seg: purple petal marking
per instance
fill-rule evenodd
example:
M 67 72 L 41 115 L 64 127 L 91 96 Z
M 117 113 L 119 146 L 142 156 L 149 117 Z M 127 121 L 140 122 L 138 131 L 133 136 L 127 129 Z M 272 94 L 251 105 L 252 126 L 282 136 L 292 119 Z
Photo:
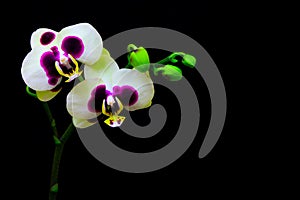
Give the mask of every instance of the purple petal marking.
M 79 37 L 73 36 L 68 36 L 64 38 L 62 42 L 62 46 L 61 47 L 63 51 L 67 54 L 71 54 L 74 58 L 79 58 L 82 54 L 84 50 L 84 46 L 83 42 Z
M 60 59 L 60 53 L 57 46 L 53 46 L 52 48 L 51 46 L 51 49 L 57 61 L 58 60 Z
M 113 88 L 113 92 L 106 90 L 106 85 L 102 84 L 96 87 L 92 90 L 90 99 L 88 101 L 88 107 L 89 111 L 94 112 L 100 112 L 102 111 L 102 107 L 103 101 L 107 99 L 108 96 L 111 95 L 115 98 L 117 97 L 122 103 L 122 104 L 126 106 L 130 106 L 136 103 L 138 99 L 138 92 L 132 87 L 127 85 L 123 86 L 114 86 Z M 106 101 L 105 102 L 106 111 L 114 113 L 119 110 L 120 107 L 119 107 L 118 103 L 114 104 L 113 108 L 107 107 L 108 106 Z
M 113 89 L 113 96 L 118 97 L 118 98 L 122 103 L 123 105 L 127 106 L 131 106 L 135 104 L 137 102 L 138 98 L 138 94 L 137 89 L 136 91 L 133 87 L 126 85 L 122 86 L 114 86 Z
M 40 59 L 40 64 L 46 73 L 46 74 L 48 78 L 48 83 L 51 85 L 56 85 L 58 81 L 61 76 L 58 73 L 55 67 L 55 63 L 57 60 L 53 52 L 49 51 L 44 53 L 43 54 Z
M 88 102 L 88 107 L 89 111 L 94 112 L 101 112 L 102 110 L 102 108 L 103 100 L 106 99 L 107 96 L 111 94 L 111 92 L 107 90 L 106 89 L 106 85 L 102 84 L 94 88 L 91 93 L 91 96 Z
M 56 37 L 55 33 L 51 32 L 46 32 L 42 34 L 40 38 L 40 43 L 43 45 L 47 45 L 51 43 L 55 38 Z

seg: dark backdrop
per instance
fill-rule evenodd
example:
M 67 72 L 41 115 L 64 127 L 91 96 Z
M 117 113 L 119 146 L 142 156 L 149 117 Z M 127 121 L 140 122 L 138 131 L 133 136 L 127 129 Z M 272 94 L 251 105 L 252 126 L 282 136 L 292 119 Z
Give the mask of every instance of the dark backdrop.
M 10 137 L 3 142 L 9 146 L 5 148 L 5 154 L 10 160 L 4 164 L 12 171 L 2 173 L 9 175 L 8 185 L 14 189 L 8 194 L 13 200 L 15 195 L 20 195 L 25 198 L 42 200 L 47 199 L 50 176 L 51 164 L 54 147 L 51 135 L 51 130 L 44 111 L 40 103 L 26 94 L 25 87 L 20 71 L 22 61 L 30 49 L 30 37 L 32 32 L 38 28 L 45 27 L 58 31 L 67 26 L 82 22 L 87 22 L 93 25 L 99 32 L 104 40 L 109 37 L 120 32 L 134 28 L 151 26 L 168 28 L 179 31 L 196 40 L 210 55 L 216 64 L 223 78 L 227 94 L 228 106 L 227 116 L 223 132 L 218 142 L 212 151 L 203 160 L 197 157 L 204 135 L 199 133 L 192 145 L 182 157 L 167 167 L 154 172 L 142 174 L 134 174 L 117 171 L 102 164 L 91 155 L 82 144 L 76 132 L 66 144 L 59 176 L 60 186 L 59 199 L 101 199 L 109 197 L 140 199 L 146 197 L 158 198 L 158 196 L 183 195 L 189 199 L 193 196 L 198 199 L 203 195 L 229 194 L 235 196 L 237 190 L 249 195 L 262 188 L 258 186 L 249 187 L 245 185 L 251 180 L 258 183 L 265 179 L 258 181 L 255 170 L 264 171 L 264 167 L 254 161 L 255 152 L 248 142 L 252 127 L 245 124 L 242 113 L 247 113 L 251 108 L 243 103 L 246 98 L 241 82 L 244 72 L 241 68 L 242 63 L 239 56 L 243 54 L 241 47 L 245 42 L 242 34 L 248 21 L 238 19 L 245 8 L 241 6 L 238 13 L 229 3 L 218 3 L 210 1 L 142 1 L 132 1 L 84 1 L 80 2 L 68 1 L 44 1 L 37 2 L 27 1 L 17 6 L 11 5 L 5 21 L 5 33 L 9 38 L 6 61 L 2 68 L 9 71 L 8 75 L 4 77 L 5 83 L 3 97 L 9 111 L 5 117 L 7 121 L 1 123 L 9 129 L 3 132 Z M 56 100 L 49 102 L 61 131 L 67 126 L 71 119 L 65 111 L 65 98 L 61 93 Z M 209 120 L 209 100 L 205 84 L 200 76 L 191 81 L 199 88 L 204 102 L 201 108 L 204 116 L 200 130 L 206 131 Z M 141 146 L 138 141 L 130 143 L 132 145 Z M 161 55 L 154 52 L 153 56 L 158 59 Z M 126 146 L 122 140 L 114 139 L 122 145 Z M 159 98 L 164 99 L 164 95 Z

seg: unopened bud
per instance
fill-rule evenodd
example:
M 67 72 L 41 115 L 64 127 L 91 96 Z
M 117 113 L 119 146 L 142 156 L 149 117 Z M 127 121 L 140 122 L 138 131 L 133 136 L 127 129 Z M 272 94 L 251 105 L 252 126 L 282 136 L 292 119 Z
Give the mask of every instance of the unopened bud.
M 155 75 L 161 74 L 164 78 L 165 78 L 170 81 L 177 81 L 181 79 L 182 77 L 182 73 L 181 69 L 175 66 L 171 65 L 165 65 L 164 67 L 156 68 L 155 67 L 154 74 Z
M 193 56 L 189 54 L 185 54 L 183 57 L 182 63 L 186 66 L 190 67 L 191 68 L 195 67 L 196 62 L 196 58 Z
M 129 59 L 130 64 L 137 70 L 144 73 L 145 72 L 149 70 L 150 64 L 149 57 L 147 52 L 145 48 L 141 47 L 140 47 L 130 52 Z

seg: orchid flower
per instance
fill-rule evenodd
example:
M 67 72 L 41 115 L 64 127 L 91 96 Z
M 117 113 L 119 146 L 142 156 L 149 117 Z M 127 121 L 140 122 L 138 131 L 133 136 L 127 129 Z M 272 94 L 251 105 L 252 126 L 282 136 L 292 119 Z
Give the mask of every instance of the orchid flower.
M 21 71 L 22 77 L 28 87 L 36 91 L 38 98 L 42 101 L 48 101 L 58 94 L 61 89 L 64 82 L 70 82 L 81 75 L 80 66 L 79 64 L 85 64 L 92 65 L 100 58 L 103 48 L 103 43 L 101 37 L 94 27 L 87 23 L 81 23 L 70 26 L 64 28 L 59 32 L 46 28 L 39 28 L 32 34 L 30 43 L 32 48 L 23 61 Z
M 86 65 L 84 69 L 84 75 L 86 79 L 74 86 L 67 96 L 67 110 L 73 118 L 74 125 L 79 128 L 85 128 L 97 123 L 97 119 L 101 114 L 109 117 L 103 122 L 112 127 L 119 127 L 125 119 L 125 117 L 119 115 L 123 109 L 130 111 L 146 108 L 150 106 L 154 95 L 154 86 L 150 76 L 133 69 L 120 69 L 115 61 L 107 54 L 102 56 L 94 65 Z

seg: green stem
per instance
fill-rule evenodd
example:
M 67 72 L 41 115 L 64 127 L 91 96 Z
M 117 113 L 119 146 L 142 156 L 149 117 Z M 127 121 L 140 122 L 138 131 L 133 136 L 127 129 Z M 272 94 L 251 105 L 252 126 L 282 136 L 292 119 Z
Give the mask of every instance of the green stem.
M 186 54 L 182 52 L 175 52 L 173 53 L 167 57 L 153 64 L 152 64 L 150 69 L 150 71 L 151 69 L 155 76 L 156 74 L 157 76 L 157 72 L 159 71 L 159 68 L 164 67 L 162 66 L 170 62 L 175 63 L 179 61 L 175 58 L 178 56 L 182 56 L 182 57 Z
M 167 57 L 157 62 L 157 64 L 165 64 L 169 62 L 173 62 L 174 63 L 178 61 L 178 60 L 174 58 L 178 56 L 183 56 L 186 54 L 182 52 L 175 52 L 173 53 Z
M 48 118 L 51 125 L 51 127 L 55 136 L 58 137 L 58 133 L 56 125 L 55 119 L 54 119 L 48 104 L 47 102 L 42 102 L 42 104 L 46 113 Z
M 51 111 L 47 102 L 42 102 L 43 107 L 46 113 L 50 123 L 52 129 L 55 137 L 58 137 L 58 131 L 57 131 L 55 119 L 53 117 Z M 26 92 L 31 96 L 37 98 L 37 94 L 30 91 L 30 89 L 27 85 L 26 87 Z
M 31 92 L 29 87 L 27 85 L 26 88 L 26 92 L 31 96 L 37 98 L 37 97 L 36 93 Z
M 54 155 L 52 166 L 52 169 L 50 183 L 50 187 L 49 200 L 55 200 L 58 192 L 58 183 L 57 185 L 58 180 L 58 176 L 59 166 L 61 159 L 64 146 L 64 144 L 58 144 L 60 145 L 56 145 Z
M 71 135 L 72 133 L 75 129 L 74 125 L 72 124 L 74 123 L 70 123 L 70 124 L 63 135 L 62 135 L 60 139 L 61 143 L 64 143 L 62 144 L 66 143 L 66 142 Z
M 61 138 L 58 138 L 59 136 L 57 129 L 56 124 L 48 104 L 47 102 L 42 102 L 43 107 L 46 113 L 52 128 L 53 134 L 54 132 L 53 139 L 54 137 L 55 148 L 52 165 L 51 176 L 50 181 L 50 185 L 49 200 L 56 200 L 56 198 L 58 191 L 58 176 L 60 163 L 65 143 L 68 140 L 75 128 L 72 122 L 65 131 Z M 27 85 L 26 87 L 26 91 L 29 95 L 34 97 L 37 98 L 37 97 L 36 93 L 31 92 L 29 87 Z M 82 76 L 80 76 L 79 79 L 80 81 L 84 80 Z
M 165 58 L 155 63 L 158 64 L 164 64 L 170 61 L 169 56 Z
M 58 192 L 58 176 L 60 163 L 64 147 L 64 146 L 66 142 L 69 138 L 74 130 L 74 128 L 73 123 L 71 123 L 66 130 L 60 139 L 60 143 L 56 143 L 54 155 L 53 159 L 51 175 L 50 184 L 49 200 L 55 200 Z

